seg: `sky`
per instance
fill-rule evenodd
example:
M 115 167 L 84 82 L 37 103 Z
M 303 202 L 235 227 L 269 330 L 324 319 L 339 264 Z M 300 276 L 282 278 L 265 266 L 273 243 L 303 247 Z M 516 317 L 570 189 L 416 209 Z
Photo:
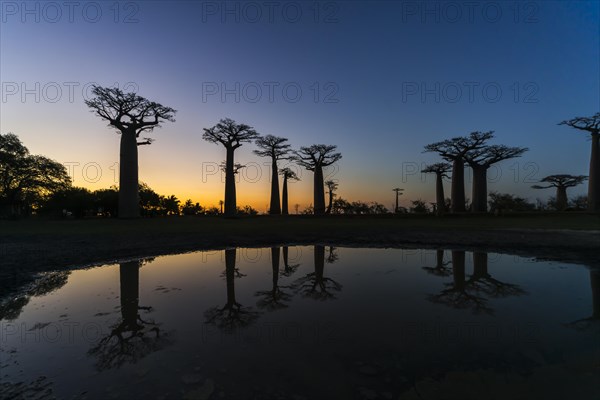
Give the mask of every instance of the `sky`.
M 223 198 L 224 178 L 216 166 L 225 158 L 225 148 L 202 140 L 202 131 L 227 117 L 254 127 L 260 134 L 287 137 L 294 148 L 320 143 L 337 145 L 344 158 L 326 171 L 326 178 L 339 182 L 338 195 L 348 200 L 377 201 L 393 209 L 395 187 L 405 188 L 400 205 L 409 206 L 410 200 L 434 201 L 434 178 L 418 172 L 426 164 L 440 161 L 437 155 L 423 152 L 423 145 L 476 131 L 495 131 L 494 143 L 530 148 L 522 158 L 504 161 L 489 171 L 489 189 L 535 199 L 553 195 L 552 190 L 535 190 L 530 187 L 548 174 L 588 174 L 590 142 L 586 134 L 558 124 L 562 120 L 600 112 L 600 1 L 426 1 L 351 1 L 329 2 L 299 1 L 172 1 L 0 2 L 0 133 L 15 132 L 32 153 L 45 155 L 66 165 L 75 185 L 96 189 L 118 184 L 119 135 L 89 110 L 83 101 L 91 97 L 91 85 L 115 86 L 177 109 L 176 120 L 149 134 L 156 142 L 139 148 L 140 179 L 158 192 L 210 206 Z M 238 205 L 249 204 L 263 212 L 269 203 L 270 161 L 253 155 L 254 144 L 248 142 L 236 151 L 236 161 L 248 166 L 238 175 Z M 290 205 L 299 204 L 301 209 L 312 203 L 312 173 L 294 166 L 302 181 L 290 185 Z M 570 196 L 586 193 L 587 184 L 570 190 Z M 470 197 L 470 171 L 466 172 L 466 194 Z

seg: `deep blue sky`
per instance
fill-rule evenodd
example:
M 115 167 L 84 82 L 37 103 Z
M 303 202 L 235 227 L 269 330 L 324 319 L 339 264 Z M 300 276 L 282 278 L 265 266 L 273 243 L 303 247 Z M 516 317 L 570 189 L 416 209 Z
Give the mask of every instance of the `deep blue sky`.
M 106 187 L 114 182 L 112 166 L 118 159 L 118 136 L 86 109 L 82 87 L 92 82 L 107 85 L 132 83 L 140 95 L 178 109 L 177 120 L 154 132 L 155 144 L 140 149 L 140 178 L 163 194 L 171 193 L 210 205 L 222 198 L 222 184 L 218 175 L 201 176 L 224 158 L 224 150 L 201 139 L 202 128 L 211 126 L 225 116 L 252 125 L 261 133 L 288 137 L 293 147 L 315 143 L 337 144 L 344 157 L 334 173 L 341 197 L 393 204 L 393 186 L 405 187 L 404 205 L 411 199 L 433 200 L 433 178 L 411 173 L 423 163 L 438 161 L 434 154 L 421 154 L 424 144 L 477 130 L 496 130 L 496 143 L 527 146 L 532 150 L 520 159 L 505 162 L 489 174 L 502 176 L 490 183 L 490 190 L 516 193 L 532 199 L 553 193 L 529 189 L 535 180 L 552 173 L 588 174 L 589 142 L 584 135 L 556 123 L 575 116 L 590 115 L 600 110 L 600 3 L 596 1 L 484 2 L 467 2 L 357 1 L 315 2 L 237 2 L 163 1 L 109 2 L 80 2 L 70 18 L 68 8 L 59 1 L 60 19 L 56 7 L 43 2 L 28 2 L 29 15 L 19 2 L 2 2 L 0 35 L 2 96 L 0 131 L 17 133 L 33 153 L 41 153 L 74 166 L 75 185 Z M 256 180 L 256 164 L 250 164 L 239 186 L 239 198 L 263 210 L 268 202 L 269 169 L 251 153 L 252 144 L 239 149 L 237 162 L 262 164 L 262 177 Z M 311 174 L 303 172 L 303 182 L 294 185 L 290 201 L 304 206 L 311 202 Z M 223 85 L 233 91 L 224 98 L 209 91 Z M 39 103 L 33 94 L 23 95 L 23 85 L 35 92 L 39 82 Z M 87 169 L 87 180 L 81 175 L 84 164 L 97 162 Z M 102 177 L 96 182 L 95 166 L 102 168 Z M 584 185 L 570 194 L 586 192 Z M 294 103 L 297 88 L 303 95 Z M 95 23 L 97 5 L 102 13 Z M 69 99 L 69 85 L 76 85 Z M 221 14 L 225 5 L 231 13 Z

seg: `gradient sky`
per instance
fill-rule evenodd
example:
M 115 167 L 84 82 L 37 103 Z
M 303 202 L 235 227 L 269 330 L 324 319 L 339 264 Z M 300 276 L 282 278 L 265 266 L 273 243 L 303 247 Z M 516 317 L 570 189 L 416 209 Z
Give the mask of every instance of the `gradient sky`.
M 223 197 L 222 176 L 211 173 L 225 156 L 224 148 L 202 140 L 202 130 L 226 116 L 253 126 L 260 133 L 287 137 L 294 147 L 318 143 L 337 144 L 344 157 L 328 175 L 339 182 L 339 195 L 350 200 L 377 201 L 392 208 L 395 187 L 404 187 L 403 206 L 413 199 L 434 200 L 434 179 L 415 172 L 425 163 L 439 161 L 435 154 L 421 154 L 424 144 L 475 131 L 495 130 L 497 143 L 526 146 L 532 149 L 522 158 L 506 161 L 491 170 L 489 189 L 514 193 L 532 199 L 549 197 L 553 191 L 535 191 L 529 187 L 543 176 L 559 173 L 588 174 L 590 141 L 584 134 L 556 123 L 577 116 L 588 116 L 600 111 L 600 1 L 479 2 L 349 1 L 337 2 L 211 2 L 193 1 L 80 2 L 71 9 L 62 2 L 1 2 L 0 77 L 2 84 L 0 131 L 17 133 L 32 153 L 43 154 L 70 166 L 75 185 L 94 189 L 115 184 L 115 164 L 118 160 L 119 136 L 83 104 L 92 83 L 136 90 L 140 95 L 177 109 L 176 123 L 167 123 L 150 135 L 157 140 L 153 145 L 140 147 L 140 179 L 162 194 L 174 194 L 182 200 L 190 198 L 208 207 Z M 236 161 L 248 164 L 238 183 L 238 202 L 265 211 L 269 200 L 269 170 L 267 160 L 252 155 L 253 144 L 246 144 L 236 152 Z M 290 187 L 290 203 L 305 206 L 312 202 L 312 173 L 302 170 L 302 181 Z M 570 195 L 583 194 L 586 185 L 570 190 Z M 467 198 L 471 195 L 467 172 Z

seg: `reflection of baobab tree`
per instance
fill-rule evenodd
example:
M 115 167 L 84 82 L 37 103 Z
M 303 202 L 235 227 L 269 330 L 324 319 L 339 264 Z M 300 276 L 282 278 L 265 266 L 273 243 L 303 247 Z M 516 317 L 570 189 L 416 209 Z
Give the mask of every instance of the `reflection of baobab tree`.
M 493 310 L 487 306 L 487 300 L 483 297 L 474 294 L 468 293 L 465 275 L 465 251 L 452 251 L 452 268 L 453 282 L 446 284 L 446 288 L 436 295 L 430 295 L 429 300 L 435 303 L 445 304 L 452 307 L 460 309 L 465 309 L 472 308 L 474 312 L 479 312 L 492 313 Z
M 450 264 L 450 261 L 444 261 L 444 250 L 438 249 L 436 252 L 436 263 L 435 267 L 422 267 L 422 269 L 429 273 L 433 275 L 445 277 L 452 275 L 452 270 L 446 266 Z
M 137 260 L 120 263 L 120 300 L 121 320 L 112 329 L 110 335 L 101 339 L 97 345 L 90 350 L 88 354 L 98 358 L 96 366 L 99 370 L 103 370 L 118 367 L 128 362 L 134 363 L 153 352 L 160 350 L 169 343 L 168 335 L 162 334 L 158 324 L 151 320 L 143 318 L 139 312 L 150 313 L 153 307 L 139 306 L 139 270 L 142 265 L 152 260 L 143 261 Z
M 578 319 L 566 325 L 577 330 L 585 330 L 595 325 L 600 325 L 600 270 L 590 270 L 590 278 L 592 298 L 592 315 L 586 318 Z
M 300 265 L 299 263 L 297 264 L 290 264 L 289 261 L 289 247 L 287 246 L 283 246 L 283 254 L 284 268 L 281 274 L 283 276 L 288 277 L 294 274 Z
M 19 295 L 9 295 L 3 297 L 7 300 L 0 302 L 0 320 L 6 320 L 11 321 L 19 317 L 23 309 L 29 302 L 32 297 L 40 296 L 48 294 L 64 286 L 67 282 L 71 271 L 61 271 L 57 272 L 51 272 L 44 274 L 38 279 L 33 284 L 26 292 Z
M 474 290 L 474 291 L 482 293 L 491 297 L 503 297 L 526 294 L 526 292 L 517 285 L 503 282 L 496 279 L 491 276 L 488 271 L 488 254 L 484 252 L 474 252 L 473 255 L 474 270 L 472 275 L 467 282 L 467 287 Z
M 339 256 L 335 247 L 331 246 L 329 246 L 328 253 L 326 260 L 326 262 L 332 264 L 336 262 L 339 258 Z
M 330 278 L 324 276 L 325 254 L 325 248 L 321 245 L 314 245 L 314 255 L 315 271 L 297 280 L 294 285 L 297 291 L 301 293 L 306 297 L 310 297 L 317 300 L 335 299 L 335 292 L 339 292 L 342 288 L 342 285 Z
M 282 290 L 278 283 L 279 276 L 280 256 L 280 247 L 271 247 L 272 265 L 272 289 L 264 291 L 259 291 L 254 295 L 261 297 L 257 304 L 258 308 L 263 308 L 269 311 L 273 311 L 277 309 L 289 307 L 286 303 L 291 299 L 291 295 Z
M 205 312 L 206 323 L 213 324 L 225 331 L 231 331 L 249 325 L 257 319 L 260 314 L 254 311 L 249 307 L 244 307 L 236 301 L 235 292 L 235 278 L 243 276 L 236 267 L 236 249 L 225 249 L 225 262 L 226 266 L 225 275 L 227 291 L 227 302 L 222 308 L 218 307 L 212 307 Z

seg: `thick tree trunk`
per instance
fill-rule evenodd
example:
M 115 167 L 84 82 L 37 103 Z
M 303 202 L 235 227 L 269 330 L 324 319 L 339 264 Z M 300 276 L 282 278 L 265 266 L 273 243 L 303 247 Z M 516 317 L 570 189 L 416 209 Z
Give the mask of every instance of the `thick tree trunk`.
M 588 210 L 592 212 L 600 212 L 600 134 L 592 134 L 592 146 L 590 164 L 588 188 Z
M 472 166 L 473 176 L 472 191 L 472 195 L 471 212 L 487 212 L 487 168 L 484 166 Z
M 282 208 L 281 212 L 284 216 L 289 214 L 288 207 L 288 201 L 287 176 L 284 175 L 283 181 L 282 196 Z
M 321 245 L 315 245 L 314 248 L 315 275 L 317 282 L 322 282 L 324 274 L 325 256 L 325 247 Z
M 316 166 L 314 172 L 314 215 L 320 215 L 324 214 L 325 210 L 325 201 L 324 184 L 323 171 L 321 166 Z
M 488 276 L 488 254 L 484 252 L 474 252 L 473 255 L 473 265 L 474 263 L 473 278 L 476 280 L 484 278 Z
M 568 200 L 565 186 L 557 186 L 556 191 L 556 206 L 558 211 L 564 211 L 568 206 Z
M 452 175 L 451 192 L 451 210 L 453 213 L 460 212 L 465 212 L 465 202 L 464 179 L 464 162 L 461 157 L 453 161 Z
M 279 195 L 279 188 L 278 173 L 277 160 L 272 158 L 272 176 L 271 193 L 270 208 L 269 213 L 277 215 L 281 214 L 281 209 Z
M 139 269 L 140 265 L 139 261 L 131 261 L 120 264 L 120 293 L 121 315 L 124 323 L 128 328 L 133 329 L 137 325 L 137 321 L 139 306 Z
M 237 213 L 236 194 L 235 178 L 234 169 L 234 149 L 228 146 L 226 156 L 226 171 L 225 194 L 224 204 L 225 210 L 225 216 L 233 216 Z
M 280 248 L 278 247 L 272 247 L 271 249 L 272 267 L 272 271 L 273 277 L 272 281 L 273 285 L 273 290 L 275 291 L 277 289 L 278 285 L 279 268 L 280 264 Z
M 235 289 L 235 277 L 236 255 L 236 249 L 235 248 L 231 249 L 225 249 L 225 257 L 226 271 L 225 275 L 226 277 L 227 299 L 227 305 L 231 306 L 236 304 Z
M 465 288 L 465 251 L 452 251 L 453 280 L 454 288 L 463 291 Z
M 600 319 L 600 270 L 590 270 L 590 279 L 592 294 L 592 304 L 593 308 L 592 319 Z
M 444 214 L 447 210 L 445 208 L 445 201 L 443 183 L 443 178 L 441 173 L 437 173 L 436 176 L 436 198 L 437 210 L 437 214 L 440 215 Z
M 139 207 L 139 194 L 138 171 L 138 158 L 137 139 L 135 133 L 129 132 L 122 132 L 120 144 L 120 169 L 119 192 L 119 218 L 136 218 L 140 216 Z

